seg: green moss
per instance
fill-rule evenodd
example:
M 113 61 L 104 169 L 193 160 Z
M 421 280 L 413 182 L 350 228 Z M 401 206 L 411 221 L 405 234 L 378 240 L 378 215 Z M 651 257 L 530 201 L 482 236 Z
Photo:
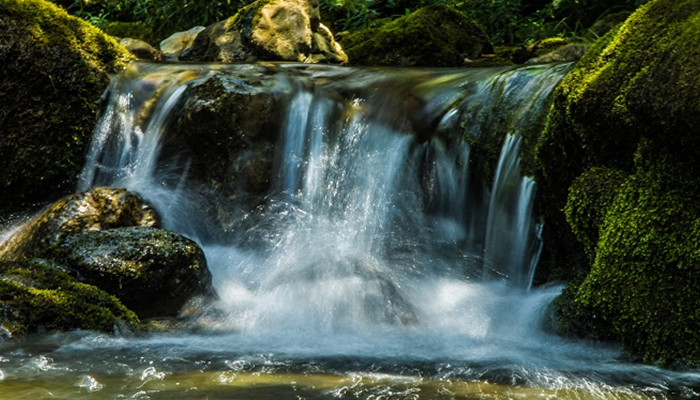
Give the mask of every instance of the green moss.
M 84 329 L 112 332 L 116 324 L 125 323 L 134 326 L 138 325 L 139 321 L 135 314 L 122 305 L 118 300 L 92 285 L 81 283 L 65 273 L 52 266 L 34 261 L 23 260 L 18 262 L 0 262 L 0 326 L 5 326 L 14 336 L 41 331 Z
M 493 49 L 482 29 L 462 14 L 450 7 L 442 5 L 432 5 L 418 10 L 411 14 L 397 19 L 379 27 L 351 33 L 343 36 L 341 43 L 349 58 L 351 64 L 362 65 L 440 66 L 459 66 L 465 64 L 465 59 L 475 59 L 485 53 L 493 53 Z
M 537 144 L 539 202 L 547 224 L 543 239 L 550 245 L 542 259 L 539 274 L 545 275 L 562 266 L 569 268 L 577 245 L 566 224 L 563 212 L 570 186 L 574 179 L 592 167 L 601 166 L 632 172 L 634 152 L 642 138 L 683 160 L 694 160 L 700 156 L 700 72 L 697 61 L 700 54 L 700 3 L 692 0 L 655 0 L 640 8 L 623 24 L 614 29 L 596 43 L 556 89 L 546 128 Z
M 0 62 L 3 66 L 0 82 L 0 152 L 0 209 L 10 209 L 48 199 L 71 190 L 74 186 L 98 112 L 99 100 L 108 82 L 110 74 L 122 69 L 131 58 L 127 51 L 87 22 L 70 16 L 61 8 L 41 0 L 7 0 L 0 3 Z
M 671 161 L 669 156 L 657 157 L 624 181 L 602 221 L 592 270 L 578 288 L 573 300 L 578 319 L 582 321 L 581 315 L 596 317 L 589 319 L 589 330 L 599 336 L 611 337 L 622 343 L 632 354 L 641 356 L 644 361 L 667 365 L 700 365 L 700 297 L 697 292 L 700 285 L 700 253 L 697 246 L 700 241 L 700 199 L 696 190 L 700 183 L 695 166 Z
M 575 180 L 569 189 L 568 199 L 564 210 L 567 221 L 578 241 L 582 243 L 591 263 L 595 256 L 595 250 L 599 237 L 599 230 L 609 206 L 615 198 L 618 189 L 625 178 L 625 174 L 618 170 L 602 167 L 596 167 L 587 171 Z

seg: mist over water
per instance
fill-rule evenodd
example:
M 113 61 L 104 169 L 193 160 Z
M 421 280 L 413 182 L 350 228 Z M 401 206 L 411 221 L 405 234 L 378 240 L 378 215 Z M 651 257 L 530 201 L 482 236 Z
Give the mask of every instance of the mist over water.
M 126 187 L 141 194 L 160 212 L 166 227 L 194 239 L 204 248 L 219 299 L 208 306 L 193 330 L 142 337 L 109 337 L 78 333 L 49 341 L 50 360 L 40 350 L 18 349 L 5 360 L 31 376 L 34 371 L 49 371 L 58 377 L 82 373 L 78 386 L 88 392 L 115 376 L 142 386 L 191 371 L 239 374 L 287 374 L 349 376 L 352 382 L 332 382 L 318 398 L 379 398 L 382 385 L 393 388 L 393 398 L 418 398 L 417 392 L 434 393 L 427 398 L 455 398 L 455 386 L 435 388 L 431 382 L 477 382 L 539 389 L 530 396 L 562 398 L 692 398 L 700 382 L 698 374 L 682 374 L 621 362 L 618 350 L 565 340 L 547 332 L 548 309 L 562 287 L 531 288 L 541 246 L 540 225 L 532 212 L 536 183 L 521 173 L 519 151 L 524 137 L 540 129 L 548 95 L 570 66 L 564 65 L 468 70 L 380 70 L 290 65 L 163 65 L 135 64 L 112 84 L 109 106 L 96 130 L 79 189 L 102 185 Z M 272 91 L 285 100 L 269 193 L 256 210 L 245 210 L 245 219 L 223 229 L 200 205 L 202 191 L 187 180 L 195 167 L 185 154 L 163 154 L 163 137 L 192 87 L 214 77 L 233 86 Z M 491 177 L 477 175 L 478 144 L 488 139 L 501 144 Z M 529 398 L 485 388 L 457 398 Z M 361 386 L 356 378 L 374 381 L 373 386 Z M 10 370 L 0 362 L 0 372 Z M 69 360 L 91 354 L 78 362 Z

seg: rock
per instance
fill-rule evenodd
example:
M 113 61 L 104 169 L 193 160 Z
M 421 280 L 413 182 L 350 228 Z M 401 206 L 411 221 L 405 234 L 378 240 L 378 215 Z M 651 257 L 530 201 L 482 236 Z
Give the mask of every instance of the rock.
M 553 51 L 543 55 L 529 59 L 524 64 L 538 64 L 556 62 L 565 62 L 578 61 L 585 53 L 588 49 L 587 45 L 575 44 L 570 44 L 560 47 Z
M 69 235 L 87 231 L 96 231 L 120 227 L 137 226 L 158 226 L 158 217 L 155 211 L 136 194 L 119 188 L 94 188 L 89 191 L 68 196 L 56 202 L 27 224 L 10 238 L 0 245 L 0 259 L 17 261 L 29 257 L 40 256 L 48 249 L 59 244 Z
M 286 109 L 285 96 L 277 94 L 286 89 L 274 87 L 279 82 L 272 76 L 261 72 L 257 81 L 250 79 L 243 80 L 234 75 L 220 73 L 213 75 L 192 87 L 187 98 L 170 127 L 164 151 L 170 154 L 186 154 L 191 161 L 188 186 L 202 193 L 200 207 L 225 230 L 234 225 L 263 202 L 265 197 L 270 191 L 273 180 L 273 167 L 276 144 Z
M 136 57 L 142 60 L 157 61 L 163 60 L 164 56 L 162 53 L 143 40 L 131 38 L 122 38 L 119 40 L 119 44 L 128 50 L 132 54 Z
M 114 40 L 83 20 L 68 15 L 63 9 L 43 0 L 4 0 L 0 5 L 0 105 L 0 210 L 15 210 L 38 202 L 42 204 L 70 191 L 75 187 L 100 106 L 99 101 L 109 82 L 110 75 L 123 69 L 132 56 Z
M 202 26 L 196 26 L 186 31 L 178 32 L 171 35 L 167 38 L 161 41 L 159 46 L 161 51 L 169 61 L 176 61 L 181 57 L 186 56 L 190 51 L 198 34 L 206 28 Z
M 260 60 L 310 62 L 343 62 L 347 59 L 341 48 L 333 41 L 329 29 L 320 24 L 318 3 L 313 3 L 308 0 L 259 0 L 244 7 L 234 16 L 211 25 L 197 35 L 191 51 L 180 58 L 187 61 L 250 62 Z
M 45 331 L 63 331 L 79 329 L 113 332 L 117 326 L 137 327 L 139 323 L 138 317 L 117 299 L 92 285 L 82 283 L 44 260 L 31 261 L 24 260 L 14 262 L 0 261 L 0 334 L 9 340 L 30 333 Z
M 47 251 L 44 256 L 68 266 L 77 273 L 80 280 L 96 286 L 119 299 L 142 318 L 177 316 L 180 310 L 192 297 L 200 295 L 211 296 L 211 276 L 202 250 L 192 241 L 180 235 L 160 229 L 141 226 L 95 231 L 89 231 L 68 236 L 56 246 Z
M 593 207 L 597 214 L 605 216 L 598 225 L 600 237 L 596 244 L 594 258 L 590 272 L 580 284 L 570 285 L 571 295 L 558 301 L 560 323 L 565 327 L 576 326 L 578 335 L 620 341 L 630 353 L 644 361 L 664 366 L 700 366 L 700 253 L 697 245 L 700 241 L 700 203 L 697 199 L 699 182 L 697 167 L 673 161 L 666 155 L 658 155 L 656 149 L 646 149 L 636 172 L 614 188 L 608 196 L 613 200 L 599 208 Z
M 192 241 L 174 233 L 157 229 L 158 219 L 155 211 L 136 194 L 117 188 L 94 188 L 88 191 L 69 196 L 53 204 L 3 244 L 0 248 L 0 260 L 17 263 L 27 260 L 44 259 L 55 268 L 59 268 L 86 284 L 93 285 L 117 298 L 142 318 L 174 316 L 187 301 L 198 295 L 214 296 L 211 286 L 211 277 L 202 250 Z
M 444 5 L 432 5 L 420 9 L 406 16 L 397 19 L 377 28 L 372 28 L 344 35 L 341 44 L 348 55 L 351 64 L 360 65 L 433 66 L 438 67 L 461 66 L 485 54 L 494 53 L 486 35 L 478 25 L 454 9 Z
M 550 274 L 558 267 L 562 276 L 585 278 L 570 282 L 568 291 L 576 301 L 568 302 L 568 310 L 598 317 L 588 328 L 595 327 L 607 332 L 611 338 L 624 344 L 631 353 L 647 360 L 666 365 L 675 362 L 698 365 L 700 357 L 697 353 L 681 354 L 699 344 L 697 322 L 697 307 L 698 287 L 692 276 L 700 274 L 688 241 L 695 234 L 700 183 L 697 162 L 700 155 L 700 50 L 696 45 L 700 40 L 700 2 L 689 0 L 654 0 L 639 8 L 627 21 L 610 32 L 593 46 L 555 90 L 547 125 L 537 145 L 539 203 L 545 218 L 545 249 L 538 267 L 539 273 Z M 591 243 L 580 243 L 572 233 L 562 213 L 574 179 L 594 167 L 613 169 L 628 177 L 607 209 L 579 215 L 572 228 L 599 232 L 599 236 L 586 234 Z M 577 185 L 578 195 L 595 196 L 596 186 L 588 189 Z M 657 293 L 671 294 L 663 303 Z M 648 284 L 652 276 L 655 287 Z M 583 255 L 585 245 L 589 256 Z

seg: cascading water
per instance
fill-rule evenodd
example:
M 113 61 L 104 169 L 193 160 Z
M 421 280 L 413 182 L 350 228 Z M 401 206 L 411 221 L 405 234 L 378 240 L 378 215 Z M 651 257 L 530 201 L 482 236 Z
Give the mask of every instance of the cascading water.
M 130 398 L 173 398 L 176 388 L 194 370 L 216 388 L 205 393 L 213 398 L 236 385 L 263 385 L 267 397 L 328 398 L 666 398 L 690 394 L 700 378 L 617 362 L 617 351 L 568 342 L 543 331 L 547 307 L 561 288 L 530 288 L 540 248 L 539 225 L 532 216 L 535 182 L 521 173 L 519 154 L 524 138 L 540 129 L 548 95 L 570 66 L 565 65 L 463 70 L 378 70 L 292 65 L 165 65 L 135 64 L 112 84 L 109 105 L 96 131 L 81 179 L 80 190 L 95 185 L 123 186 L 140 193 L 160 211 L 167 228 L 192 237 L 204 248 L 220 299 L 209 306 L 196 325 L 198 330 L 136 338 L 109 338 L 84 334 L 56 348 L 51 359 L 17 355 L 24 368 L 79 374 L 82 393 L 107 393 L 105 386 L 135 388 Z M 185 133 L 196 138 L 188 142 L 173 132 L 223 98 L 217 88 L 209 99 L 196 94 L 213 82 L 243 105 L 245 118 L 263 121 L 242 125 L 230 108 L 219 110 L 232 125 Z M 237 158 L 233 163 L 193 148 L 204 142 L 233 144 L 237 153 L 215 144 L 212 149 Z M 96 349 L 113 363 L 88 358 L 75 366 L 64 360 Z M 229 171 L 252 171 L 265 190 L 251 191 L 246 179 Z M 246 104 L 272 104 L 262 116 Z M 207 162 L 217 163 L 213 171 L 201 172 Z M 256 144 L 270 135 L 272 146 Z M 238 204 L 253 204 L 242 211 Z

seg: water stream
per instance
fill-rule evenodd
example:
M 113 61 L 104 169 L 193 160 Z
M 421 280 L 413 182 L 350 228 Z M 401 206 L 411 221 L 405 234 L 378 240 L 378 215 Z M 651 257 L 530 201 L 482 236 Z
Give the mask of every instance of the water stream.
M 569 69 L 569 65 L 463 70 L 382 70 L 276 64 L 234 65 L 158 65 L 137 63 L 111 84 L 108 107 L 96 129 L 79 190 L 98 185 L 121 186 L 138 192 L 158 209 L 166 227 L 192 238 L 204 248 L 219 296 L 187 330 L 137 336 L 124 331 L 113 335 L 77 332 L 44 336 L 25 343 L 0 344 L 0 398 L 219 399 L 293 398 L 298 399 L 570 399 L 678 399 L 699 397 L 700 375 L 626 363 L 616 348 L 566 340 L 547 332 L 548 308 L 561 286 L 531 287 L 541 246 L 541 226 L 532 212 L 536 183 L 521 173 L 519 153 L 525 138 L 541 129 L 550 91 Z M 266 98 L 269 109 L 246 107 L 244 123 L 231 107 L 220 110 L 240 130 L 186 131 L 197 138 L 189 142 L 173 132 L 220 99 L 220 92 L 202 98 L 197 90 L 213 85 L 237 96 L 237 108 Z M 237 173 L 262 160 L 267 176 L 259 194 Z M 223 147 L 232 134 L 248 144 L 235 152 Z M 202 156 L 190 147 L 213 141 L 216 152 Z M 202 159 L 218 166 L 205 174 Z M 257 145 L 267 135 L 271 145 Z M 217 159 L 234 153 L 236 160 Z

